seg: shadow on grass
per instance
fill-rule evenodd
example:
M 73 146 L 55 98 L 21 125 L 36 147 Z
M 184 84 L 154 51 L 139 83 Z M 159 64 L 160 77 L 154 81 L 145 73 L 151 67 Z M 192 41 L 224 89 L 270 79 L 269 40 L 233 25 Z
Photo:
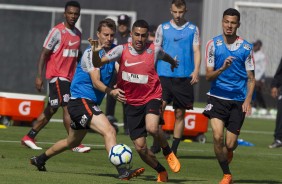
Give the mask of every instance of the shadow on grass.
M 108 177 L 117 179 L 117 181 L 121 181 L 119 182 L 118 183 L 122 182 L 120 183 L 123 183 L 123 180 L 118 179 L 118 175 L 117 173 L 115 174 L 114 174 L 106 173 L 108 174 L 96 173 L 93 172 L 89 173 L 73 172 L 72 173 L 72 174 L 81 175 L 97 176 L 104 177 Z M 47 171 L 50 173 L 63 173 L 68 174 L 71 172 L 67 172 L 59 171 L 61 172 L 55 171 Z M 124 182 L 129 182 L 125 180 Z
M 144 175 L 140 175 L 142 176 L 135 177 L 130 180 L 137 180 L 147 182 L 149 181 L 156 182 L 157 178 L 157 176 L 150 175 L 152 176 Z M 180 183 L 178 184 L 190 182 L 197 183 L 206 182 L 206 180 L 190 180 L 184 179 L 186 180 L 180 179 L 169 179 L 169 183 Z M 117 175 L 113 174 L 103 174 L 97 173 L 93 173 L 90 175 L 95 175 L 103 177 L 111 177 L 116 178 L 118 179 L 116 183 L 117 184 L 121 184 L 126 183 L 128 184 L 128 181 L 119 180 L 117 177 Z
M 202 182 L 206 180 L 190 180 L 184 179 L 186 180 L 182 179 L 169 179 L 168 182 L 171 183 L 177 183 L 182 184 L 180 183 L 194 182 L 192 183 Z M 139 176 L 141 177 L 137 179 L 141 179 L 145 181 L 145 182 L 148 181 L 153 181 L 153 182 L 157 180 L 157 176 L 147 176 L 141 175 L 143 176 Z
M 259 184 L 282 184 L 282 182 L 280 181 L 265 180 L 235 180 L 234 183 L 245 183 L 249 184 L 247 183 L 256 184 L 254 183 Z
M 213 160 L 217 158 L 214 156 L 196 156 L 186 155 L 188 156 L 183 155 L 179 155 L 178 158 L 181 159 L 198 159 Z

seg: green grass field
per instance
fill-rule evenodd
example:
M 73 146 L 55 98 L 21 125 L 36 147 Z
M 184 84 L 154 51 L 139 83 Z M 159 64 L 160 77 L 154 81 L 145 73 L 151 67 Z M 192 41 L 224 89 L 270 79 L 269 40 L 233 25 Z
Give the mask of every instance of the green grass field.
M 96 184 L 113 183 L 117 184 L 130 183 L 142 184 L 147 183 L 155 183 L 157 175 L 155 171 L 143 163 L 135 151 L 133 149 L 133 167 L 145 167 L 145 173 L 141 176 L 128 181 L 121 181 L 115 178 L 117 175 L 115 168 L 111 165 L 107 158 L 107 154 L 103 145 L 103 140 L 101 136 L 95 133 L 88 133 L 83 142 L 83 143 L 92 147 L 92 151 L 88 153 L 83 154 L 67 151 L 49 160 L 46 165 L 48 172 L 38 172 L 35 167 L 29 164 L 29 157 L 40 154 L 43 152 L 28 149 L 20 144 L 20 140 L 28 131 L 31 127 L 17 126 L 11 126 L 6 129 L 0 129 L 0 184 L 14 184 L 18 183 L 25 184 L 35 183 L 48 184 L 80 184 L 91 183 Z M 275 184 L 282 183 L 282 149 L 269 149 L 268 146 L 273 140 L 274 120 L 250 119 L 247 118 L 243 127 L 240 138 L 253 143 L 255 147 L 249 147 L 239 146 L 234 154 L 234 158 L 231 164 L 231 169 L 234 179 L 234 183 L 247 184 L 255 183 L 264 184 Z M 178 157 L 182 165 L 181 172 L 176 174 L 171 172 L 162 154 L 157 154 L 158 159 L 167 169 L 169 173 L 169 183 L 192 184 L 217 184 L 222 177 L 222 173 L 213 152 L 212 135 L 210 130 L 205 134 L 207 137 L 207 141 L 204 145 L 196 142 L 189 143 L 181 142 L 178 153 Z M 66 133 L 62 123 L 58 123 L 50 122 L 37 136 L 38 145 L 45 150 L 58 140 L 66 137 Z M 121 128 L 117 138 L 117 143 L 124 143 L 133 148 L 130 139 L 123 132 Z M 121 120 L 120 110 L 120 106 L 117 107 L 117 117 Z M 152 142 L 152 137 L 148 136 L 148 145 L 150 146 Z M 60 117 L 60 113 L 55 116 Z

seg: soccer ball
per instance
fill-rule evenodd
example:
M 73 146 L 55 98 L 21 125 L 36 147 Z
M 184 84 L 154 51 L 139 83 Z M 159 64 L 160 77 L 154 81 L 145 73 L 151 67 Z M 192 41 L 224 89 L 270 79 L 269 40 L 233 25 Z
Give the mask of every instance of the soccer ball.
M 124 144 L 116 144 L 118 145 L 113 146 L 110 151 L 109 154 L 109 159 L 112 164 L 120 168 L 127 168 L 131 167 L 131 163 L 130 165 L 132 158 L 132 151 L 129 146 L 128 146 Z

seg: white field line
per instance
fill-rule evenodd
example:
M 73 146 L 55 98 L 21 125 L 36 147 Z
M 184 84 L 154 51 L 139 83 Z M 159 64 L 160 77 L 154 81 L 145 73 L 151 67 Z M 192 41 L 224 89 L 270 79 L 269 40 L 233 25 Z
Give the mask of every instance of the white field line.
M 256 134 L 272 135 L 274 134 L 274 132 L 266 131 L 260 131 L 246 130 L 242 130 L 239 132 L 243 133 Z M 212 129 L 210 128 L 208 128 L 208 131 L 212 131 Z
M 61 119 L 50 119 L 50 122 L 59 123 L 63 123 L 63 120 Z M 124 125 L 124 123 L 115 123 L 116 125 L 120 127 Z
M 7 143 L 21 143 L 21 141 L 16 141 L 4 140 L 0 140 L 0 142 Z M 39 144 L 52 145 L 56 143 L 52 142 L 42 142 L 37 141 L 35 142 Z M 91 144 L 83 144 L 86 146 L 101 147 L 105 147 L 105 145 Z
M 0 143 L 15 143 L 20 145 L 21 143 L 21 141 L 17 141 L 5 140 L 0 140 Z M 105 147 L 105 145 L 101 144 L 102 145 L 98 144 L 85 144 L 83 145 L 92 147 L 93 150 L 93 147 Z M 56 143 L 52 142 L 40 142 L 38 141 L 36 142 L 38 146 L 38 143 L 40 147 L 40 144 L 45 145 L 53 145 Z M 193 150 L 179 149 L 182 150 L 192 152 L 206 152 L 206 150 Z M 41 150 L 33 150 L 36 151 L 43 151 Z M 129 147 L 132 149 L 134 149 L 134 147 Z M 95 151 L 95 148 L 94 149 Z
M 190 148 L 185 149 L 181 148 L 183 149 L 178 149 L 185 152 L 210 152 L 212 155 L 213 151 L 211 148 L 210 150 L 204 149 L 188 149 Z M 263 152 L 265 153 L 258 153 L 255 155 L 260 156 L 282 156 L 282 152 L 281 154 L 277 154 L 267 153 Z M 97 144 L 85 144 L 83 145 L 92 147 L 92 150 L 95 151 L 95 147 L 106 147 L 102 144 L 103 145 Z M 20 145 L 21 143 L 21 141 L 16 141 L 4 140 L 0 140 L 0 143 L 15 143 Z M 38 142 L 36 143 L 47 145 L 52 145 L 55 143 L 53 142 Z M 43 151 L 41 150 L 33 150 L 36 151 Z M 131 149 L 134 149 L 134 147 L 131 147 Z
M 264 131 L 259 131 L 245 130 L 241 130 L 241 132 L 246 133 L 255 134 L 259 134 L 272 135 L 273 133 L 274 132 Z M 49 121 L 53 122 L 57 122 L 61 123 L 64 121 L 61 119 L 52 119 Z M 123 123 L 117 123 L 115 124 L 119 127 L 122 127 L 123 125 Z M 209 127 L 208 131 L 212 131 Z

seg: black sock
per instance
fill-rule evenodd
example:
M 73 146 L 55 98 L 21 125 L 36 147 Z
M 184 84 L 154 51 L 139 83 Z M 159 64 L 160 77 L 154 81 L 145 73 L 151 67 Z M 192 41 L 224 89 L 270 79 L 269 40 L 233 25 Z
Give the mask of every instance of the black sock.
M 178 145 L 179 145 L 181 138 L 177 138 L 173 137 L 173 141 L 171 149 L 176 155 L 177 153 Z
M 45 153 L 44 151 L 44 153 L 38 156 L 37 159 L 38 157 L 38 162 L 40 163 L 44 163 L 51 157 L 48 157 Z
M 116 167 L 117 170 L 119 174 L 120 175 L 124 174 L 127 169 L 126 168 L 122 168 Z
M 169 146 L 168 144 L 166 147 L 162 148 L 163 152 L 164 157 L 165 156 L 169 155 L 172 151 L 170 147 Z
M 167 170 L 158 162 L 157 166 L 154 168 L 158 173 L 165 171 Z
M 231 174 L 229 167 L 228 161 L 226 160 L 227 161 L 219 162 L 219 163 L 222 170 L 224 174 Z
M 160 146 L 158 140 L 157 141 L 155 137 L 153 140 L 153 145 L 151 146 L 158 147 L 159 149 Z
M 30 138 L 34 139 L 35 137 L 38 133 L 36 130 L 32 129 L 28 132 L 27 136 L 28 135 Z
M 160 117 L 159 121 L 159 125 L 164 125 L 165 123 L 164 119 L 162 118 L 164 117 Z

